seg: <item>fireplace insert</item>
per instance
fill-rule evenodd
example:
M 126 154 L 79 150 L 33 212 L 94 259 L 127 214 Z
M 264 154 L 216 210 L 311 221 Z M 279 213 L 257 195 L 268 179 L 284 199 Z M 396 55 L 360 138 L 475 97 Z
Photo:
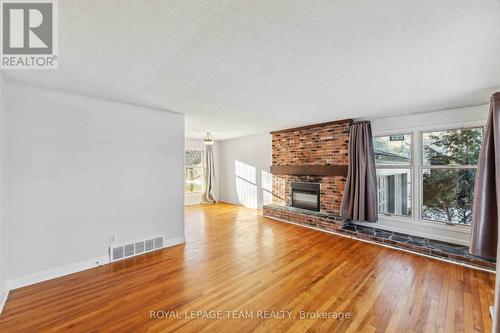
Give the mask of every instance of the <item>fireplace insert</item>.
M 302 182 L 291 182 L 292 196 L 292 207 L 301 208 L 316 211 L 320 211 L 320 183 Z

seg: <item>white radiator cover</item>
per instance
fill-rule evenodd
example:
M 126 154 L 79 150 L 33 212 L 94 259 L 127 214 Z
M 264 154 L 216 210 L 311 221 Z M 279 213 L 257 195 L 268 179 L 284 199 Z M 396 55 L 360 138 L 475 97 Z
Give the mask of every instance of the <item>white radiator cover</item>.
M 137 241 L 133 241 L 125 243 L 116 244 L 112 244 L 109 248 L 109 256 L 110 262 L 118 261 L 124 259 L 139 255 L 145 253 L 154 251 L 165 247 L 164 236 L 157 236 Z

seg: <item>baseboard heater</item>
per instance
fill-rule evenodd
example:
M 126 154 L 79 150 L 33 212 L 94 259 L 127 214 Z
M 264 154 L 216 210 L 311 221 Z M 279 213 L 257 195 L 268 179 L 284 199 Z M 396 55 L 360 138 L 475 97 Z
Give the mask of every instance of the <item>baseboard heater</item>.
M 149 239 L 142 240 L 118 245 L 119 244 L 114 244 L 109 247 L 110 262 L 112 262 L 139 255 L 145 253 L 154 251 L 160 249 L 164 247 L 164 236 L 159 236 Z

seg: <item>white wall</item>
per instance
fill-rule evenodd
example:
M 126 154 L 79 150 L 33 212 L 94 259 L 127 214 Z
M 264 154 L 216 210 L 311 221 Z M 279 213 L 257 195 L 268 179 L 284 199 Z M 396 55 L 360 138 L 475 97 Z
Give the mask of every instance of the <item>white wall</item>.
M 163 234 L 167 240 L 182 241 L 184 234 L 183 195 L 184 117 L 178 114 L 14 84 L 9 84 L 8 115 L 9 130 L 8 153 L 9 182 L 8 271 L 9 284 L 18 285 L 18 281 L 31 274 L 51 275 L 51 271 L 107 256 L 111 235 L 116 235 L 118 243 Z
M 5 86 L 4 81 L 0 75 L 0 312 L 2 307 L 2 296 L 5 288 L 7 265 L 7 239 L 6 235 L 7 227 L 7 187 L 8 183 L 7 176 L 7 134 L 6 113 L 5 96 L 4 92 Z
M 227 140 L 219 142 L 220 150 L 220 178 L 219 182 L 220 196 L 220 200 L 227 202 L 239 204 L 247 207 L 261 209 L 263 204 L 270 203 L 272 199 L 272 178 L 269 172 L 272 160 L 272 143 L 270 134 L 259 135 Z
M 219 141 L 214 141 L 213 149 L 214 159 L 215 178 L 215 182 L 213 190 L 213 194 L 217 201 L 219 198 L 219 187 L 220 167 L 219 163 L 220 155 L 220 148 Z M 185 145 L 186 149 L 188 148 L 205 149 L 205 145 L 203 142 L 202 138 L 198 139 L 185 139 Z M 201 200 L 202 194 L 185 194 L 185 205 L 191 205 L 200 204 Z
M 485 124 L 488 114 L 489 104 L 475 106 L 416 114 L 397 116 L 392 116 L 372 118 L 366 118 L 362 120 L 370 120 L 373 134 L 377 135 L 416 128 L 441 128 L 444 126 L 450 127 L 457 126 L 468 126 L 478 124 Z

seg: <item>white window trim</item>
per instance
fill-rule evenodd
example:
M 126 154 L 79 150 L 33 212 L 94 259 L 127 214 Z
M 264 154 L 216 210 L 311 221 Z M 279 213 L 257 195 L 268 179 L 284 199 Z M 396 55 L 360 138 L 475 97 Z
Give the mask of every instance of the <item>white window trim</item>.
M 372 137 L 377 137 L 388 136 L 398 134 L 411 136 L 411 155 L 410 164 L 405 165 L 403 164 L 398 165 L 396 164 L 387 164 L 376 166 L 376 169 L 410 169 L 411 177 L 412 177 L 411 190 L 412 199 L 411 202 L 411 216 L 407 216 L 385 213 L 379 213 L 379 218 L 394 218 L 397 220 L 403 220 L 410 221 L 414 220 L 415 214 L 414 215 L 415 207 L 415 202 L 413 196 L 414 192 L 415 170 L 414 163 L 415 165 L 414 152 L 414 134 L 411 130 L 406 132 L 402 133 L 383 134 L 379 135 L 372 134 Z
M 462 234 L 467 237 L 471 231 L 471 226 L 458 224 L 454 225 L 443 222 L 422 219 L 420 206 L 422 201 L 421 192 L 420 172 L 422 165 L 422 159 L 421 148 L 422 144 L 421 140 L 423 132 L 451 130 L 462 128 L 483 127 L 486 121 L 480 120 L 475 121 L 461 122 L 450 122 L 436 125 L 401 128 L 381 131 L 372 133 L 373 137 L 387 136 L 401 134 L 412 134 L 412 163 L 410 166 L 412 170 L 412 216 L 408 217 L 384 214 L 379 214 L 379 222 L 376 224 L 364 222 L 356 222 L 357 224 L 411 234 L 419 236 L 468 245 L 468 241 L 455 239 L 454 237 L 447 237 L 445 233 L 453 233 Z M 426 229 L 429 231 L 419 232 L 415 232 L 412 227 Z M 438 233 L 442 232 L 442 236 L 435 234 L 431 231 L 434 230 Z
M 423 203 L 423 177 L 419 177 L 423 169 L 477 169 L 477 165 L 424 165 L 422 160 L 423 156 L 423 152 L 421 149 L 419 152 L 419 158 L 418 173 L 417 178 L 419 182 L 419 190 L 418 194 L 419 198 L 419 203 Z M 423 147 L 423 133 L 427 133 L 435 131 L 444 131 L 449 130 L 468 129 L 482 127 L 484 128 L 484 122 L 480 125 L 469 125 L 472 123 L 467 123 L 469 124 L 458 127 L 452 127 L 437 129 L 426 130 L 422 130 L 418 132 L 419 137 L 418 139 L 419 143 L 419 147 Z M 419 221 L 426 222 L 430 222 L 434 223 L 443 224 L 449 227 L 462 227 L 468 233 L 470 233 L 471 225 L 457 224 L 450 223 L 445 221 L 435 221 L 422 218 L 422 207 L 418 206 L 418 211 Z

